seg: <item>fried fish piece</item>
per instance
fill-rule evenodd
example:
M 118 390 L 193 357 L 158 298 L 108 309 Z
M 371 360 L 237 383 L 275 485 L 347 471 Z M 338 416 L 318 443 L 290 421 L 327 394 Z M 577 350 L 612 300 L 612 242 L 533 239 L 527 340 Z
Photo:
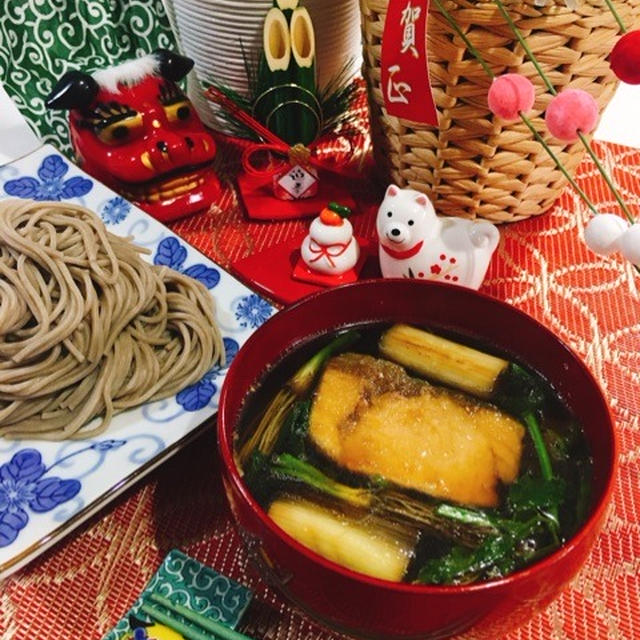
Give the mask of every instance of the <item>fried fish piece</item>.
M 354 472 L 381 476 L 403 487 L 414 489 L 435 497 L 475 506 L 497 506 L 499 482 L 510 483 L 517 477 L 520 465 L 524 428 L 521 423 L 492 405 L 409 376 L 401 366 L 364 354 L 346 353 L 330 359 L 314 394 L 310 417 L 309 436 L 318 449 L 340 466 Z

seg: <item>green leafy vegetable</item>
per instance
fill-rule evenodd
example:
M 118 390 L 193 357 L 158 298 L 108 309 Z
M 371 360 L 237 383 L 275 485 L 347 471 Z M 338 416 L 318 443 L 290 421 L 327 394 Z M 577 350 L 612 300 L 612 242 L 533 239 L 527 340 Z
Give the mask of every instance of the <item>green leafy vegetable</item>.
M 517 416 L 522 416 L 527 414 L 534 413 L 540 409 L 545 401 L 546 391 L 539 377 L 533 375 L 517 364 L 510 362 L 508 366 L 498 379 L 496 389 L 492 398 L 494 402 L 507 411 Z
M 490 537 L 478 549 L 470 550 L 456 545 L 445 557 L 430 560 L 423 566 L 418 575 L 416 582 L 438 584 L 447 584 L 473 581 L 480 575 L 489 572 L 492 577 L 500 577 L 514 570 L 516 563 L 514 551 L 516 543 L 512 535 L 507 534 Z
M 268 498 L 273 488 L 272 476 L 270 468 L 269 458 L 258 450 L 254 450 L 251 454 L 245 466 L 243 479 L 258 503 L 263 504 Z
M 311 399 L 308 398 L 295 403 L 286 419 L 279 438 L 274 448 L 274 452 L 281 452 L 285 451 L 295 456 L 302 458 L 306 458 L 306 443 L 308 434 L 309 418 L 311 407 Z
M 564 499 L 566 487 L 564 481 L 560 478 L 547 479 L 526 474 L 521 477 L 509 487 L 507 501 L 508 509 L 516 517 L 530 516 L 533 512 L 541 513 L 557 511 Z
M 560 434 L 550 428 L 546 428 L 542 432 L 543 437 L 547 450 L 552 461 L 556 463 L 566 462 L 570 460 L 571 452 L 571 448 L 573 437 L 573 433 L 569 436 Z
M 534 446 L 539 462 L 542 480 L 551 484 L 556 480 L 551 461 L 540 426 L 538 415 L 545 401 L 547 392 L 540 378 L 533 375 L 517 364 L 510 362 L 508 367 L 499 378 L 496 392 L 493 399 L 501 407 L 519 417 L 525 424 Z M 549 506 L 545 513 L 550 531 L 555 540 L 559 542 L 559 524 L 558 507 L 557 503 Z
M 541 433 L 538 418 L 533 412 L 523 414 L 522 418 L 527 428 L 534 445 L 538 458 L 543 479 L 550 480 L 553 478 L 553 471 L 550 459 Z
M 448 584 L 471 582 L 481 578 L 493 578 L 505 576 L 530 561 L 538 551 L 534 541 L 541 528 L 541 518 L 535 516 L 523 522 L 494 517 L 484 514 L 493 524 L 499 528 L 499 532 L 489 537 L 476 549 L 470 549 L 455 545 L 443 557 L 428 560 L 418 572 L 416 583 Z M 461 514 L 450 511 L 458 518 Z
M 446 584 L 472 581 L 482 577 L 486 578 L 503 576 L 524 565 L 538 552 L 546 530 L 555 535 L 558 525 L 556 514 L 564 499 L 566 483 L 560 478 L 546 479 L 528 474 L 523 476 L 509 487 L 506 511 L 510 518 L 495 510 L 473 509 L 456 505 L 442 504 L 437 507 L 438 515 L 472 526 L 480 526 L 494 531 L 477 549 L 468 549 L 456 544 L 442 557 L 429 560 L 419 571 L 416 580 L 424 583 Z

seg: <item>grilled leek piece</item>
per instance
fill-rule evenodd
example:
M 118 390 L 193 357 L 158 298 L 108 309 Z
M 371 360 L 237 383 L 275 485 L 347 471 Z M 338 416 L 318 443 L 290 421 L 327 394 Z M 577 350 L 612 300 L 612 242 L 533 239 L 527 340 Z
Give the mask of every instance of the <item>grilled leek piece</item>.
M 398 323 L 383 334 L 380 343 L 380 351 L 386 357 L 429 379 L 460 389 L 480 398 L 490 398 L 499 377 L 508 367 L 508 361 L 416 328 Z
M 284 496 L 276 499 L 267 512 L 277 525 L 303 545 L 329 560 L 348 568 L 373 577 L 398 582 L 402 580 L 412 559 L 418 536 L 415 530 L 395 526 L 392 531 L 384 522 L 368 514 L 361 517 L 347 515 L 301 497 Z

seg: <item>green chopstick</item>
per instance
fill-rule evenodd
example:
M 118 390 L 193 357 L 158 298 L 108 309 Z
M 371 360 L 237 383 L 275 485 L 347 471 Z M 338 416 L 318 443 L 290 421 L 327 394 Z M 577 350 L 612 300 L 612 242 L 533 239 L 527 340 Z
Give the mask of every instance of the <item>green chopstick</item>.
M 204 633 L 185 624 L 168 615 L 156 607 L 143 602 L 140 609 L 154 620 L 161 623 L 184 636 L 188 640 L 215 640 L 209 633 Z
M 150 593 L 149 599 L 169 610 L 196 624 L 203 629 L 213 634 L 222 640 L 252 640 L 251 638 L 207 617 L 179 604 L 175 604 L 165 597 L 155 593 Z M 169 615 L 151 604 L 143 603 L 141 610 L 167 626 L 180 633 L 190 640 L 212 640 L 211 636 L 191 627 Z

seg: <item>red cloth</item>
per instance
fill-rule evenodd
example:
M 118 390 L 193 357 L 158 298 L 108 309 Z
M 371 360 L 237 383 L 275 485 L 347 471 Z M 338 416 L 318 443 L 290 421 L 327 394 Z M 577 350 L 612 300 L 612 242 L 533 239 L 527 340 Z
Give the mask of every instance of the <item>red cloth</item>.
M 482 290 L 533 315 L 560 336 L 582 356 L 601 383 L 610 402 L 621 440 L 620 476 L 607 524 L 585 566 L 575 581 L 544 612 L 508 635 L 507 640 L 540 640 L 628 639 L 640 637 L 640 358 L 640 275 L 622 261 L 597 257 L 584 246 L 582 235 L 589 213 L 577 196 L 567 189 L 551 213 L 502 228 L 502 240 Z M 0 637 L 6 640 L 67 640 L 71 638 L 100 638 L 130 606 L 169 549 L 177 547 L 253 588 L 260 605 L 245 630 L 259 638 L 337 640 L 340 636 L 323 631 L 290 608 L 254 574 L 233 527 L 217 469 L 213 425 L 208 432 L 54 548 L 0 585 Z M 174 230 L 222 265 L 303 233 L 309 221 L 247 222 L 228 182 L 220 202 L 208 212 L 174 224 Z M 597 154 L 611 170 L 635 216 L 640 211 L 640 151 L 607 144 L 597 144 Z M 577 182 L 607 211 L 617 211 L 613 199 L 589 160 L 578 169 Z M 374 232 L 372 211 L 352 218 L 356 234 L 371 238 Z M 467 633 L 465 640 L 477 637 Z

